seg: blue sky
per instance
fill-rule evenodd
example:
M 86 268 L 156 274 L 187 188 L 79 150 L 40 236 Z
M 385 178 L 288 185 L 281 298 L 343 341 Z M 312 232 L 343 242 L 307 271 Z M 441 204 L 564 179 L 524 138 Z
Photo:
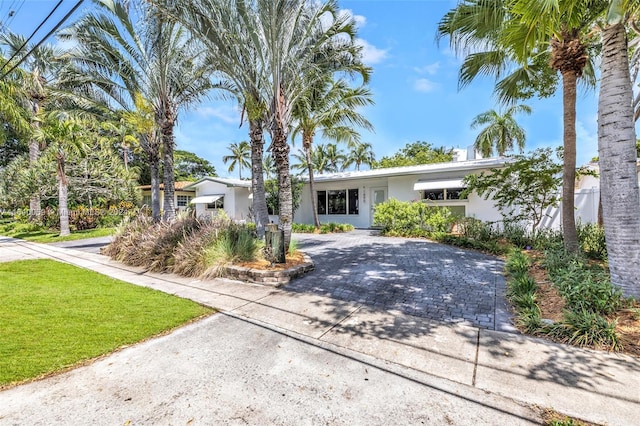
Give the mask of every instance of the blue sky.
M 374 68 L 370 85 L 374 95 L 375 104 L 361 111 L 374 124 L 375 132 L 362 132 L 362 140 L 372 144 L 377 158 L 392 154 L 409 143 L 420 140 L 440 146 L 465 148 L 473 143 L 478 131 L 470 129 L 470 124 L 475 116 L 490 109 L 498 109 L 492 94 L 493 81 L 489 79 L 478 80 L 459 92 L 457 85 L 458 70 L 461 62 L 450 50 L 446 39 L 436 44 L 435 33 L 437 23 L 448 10 L 455 6 L 456 0 L 339 0 L 340 7 L 354 16 L 359 24 L 358 38 L 364 47 L 365 61 Z M 230 174 L 220 158 L 229 153 L 227 148 L 230 143 L 248 140 L 248 129 L 246 124 L 240 128 L 240 115 L 237 105 L 230 102 L 208 100 L 180 114 L 176 135 L 178 148 L 194 152 L 212 163 L 220 176 L 237 177 L 237 170 Z M 542 100 L 532 99 L 524 102 L 534 110 L 530 116 L 517 116 L 527 135 L 526 150 L 547 146 L 560 146 L 562 139 L 562 105 L 560 96 Z M 13 31 L 29 35 L 57 2 L 52 0 L 14 0 L 0 3 L 0 19 Z M 578 94 L 577 134 L 578 140 L 577 163 L 584 164 L 597 154 L 597 91 L 589 91 Z M 60 18 L 73 7 L 76 1 L 66 0 L 54 16 Z M 6 21 L 8 10 L 12 3 L 17 12 L 12 20 Z M 53 20 L 37 34 L 44 35 L 58 20 Z

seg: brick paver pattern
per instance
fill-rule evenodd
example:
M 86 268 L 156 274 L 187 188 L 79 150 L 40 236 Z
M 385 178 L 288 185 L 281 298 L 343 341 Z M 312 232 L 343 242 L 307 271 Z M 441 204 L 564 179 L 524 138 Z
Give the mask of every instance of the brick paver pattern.
M 298 241 L 299 248 L 311 256 L 315 264 L 315 271 L 293 281 L 283 288 L 288 291 L 317 293 L 341 300 L 355 302 L 375 309 L 398 310 L 406 314 L 449 322 L 460 322 L 488 329 L 509 329 L 509 319 L 504 298 L 505 282 L 502 273 L 503 263 L 500 259 L 477 252 L 465 250 L 420 239 L 393 238 L 378 236 L 375 231 L 357 230 L 349 233 L 320 235 L 308 234 L 294 234 L 293 239 Z

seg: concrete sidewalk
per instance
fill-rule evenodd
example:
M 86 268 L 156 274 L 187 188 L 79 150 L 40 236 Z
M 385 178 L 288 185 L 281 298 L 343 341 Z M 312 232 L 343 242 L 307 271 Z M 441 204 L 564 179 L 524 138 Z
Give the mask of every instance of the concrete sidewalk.
M 319 346 L 370 358 L 383 365 L 405 369 L 426 375 L 441 384 L 452 383 L 459 384 L 471 394 L 480 390 L 525 403 L 554 409 L 564 414 L 593 422 L 620 425 L 637 424 L 640 407 L 640 360 L 634 357 L 610 354 L 551 343 L 521 335 L 458 325 L 447 324 L 390 311 L 373 310 L 356 303 L 341 301 L 315 294 L 295 293 L 227 280 L 198 281 L 168 274 L 145 273 L 142 269 L 128 267 L 100 255 L 4 238 L 0 237 L 0 260 L 50 258 L 89 269 L 135 284 L 157 289 L 215 307 L 228 316 L 245 320 Z

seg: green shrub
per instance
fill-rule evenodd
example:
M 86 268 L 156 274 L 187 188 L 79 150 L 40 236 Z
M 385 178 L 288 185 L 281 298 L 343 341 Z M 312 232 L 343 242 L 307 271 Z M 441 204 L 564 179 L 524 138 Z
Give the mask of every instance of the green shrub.
M 576 228 L 577 232 L 578 240 L 581 249 L 587 257 L 599 260 L 607 260 L 607 252 L 604 228 L 596 224 L 578 224 Z
M 406 236 L 410 237 L 425 236 L 435 233 L 442 232 L 450 232 L 457 218 L 451 213 L 450 209 L 443 207 L 432 206 L 426 203 L 420 202 L 402 202 L 395 199 L 390 199 L 385 202 L 377 205 L 374 214 L 374 223 L 382 227 L 382 233 L 389 235 Z
M 314 233 L 316 229 L 314 225 L 310 224 L 306 224 L 292 223 L 292 232 L 299 233 Z
M 212 277 L 219 276 L 221 271 L 221 267 L 227 264 L 240 261 L 241 262 L 251 261 L 255 260 L 263 245 L 261 241 L 255 238 L 254 234 L 246 227 L 242 225 L 231 224 L 226 228 L 221 229 L 218 237 L 213 244 L 205 249 L 205 261 L 209 265 L 203 275 L 206 277 Z
M 433 233 L 428 236 L 436 241 L 446 244 L 464 248 L 473 249 L 496 255 L 504 255 L 509 251 L 509 247 L 502 245 L 497 240 L 482 241 L 470 238 L 460 235 L 456 235 L 444 233 Z
M 229 226 L 230 222 L 224 219 L 206 221 L 199 229 L 192 233 L 179 243 L 174 253 L 174 263 L 172 268 L 173 272 L 185 276 L 196 277 L 201 276 L 208 269 L 212 266 L 214 260 L 208 250 L 214 245 L 220 234 L 225 227 Z
M 499 234 L 494 224 L 489 222 L 484 222 L 478 219 L 469 217 L 461 218 L 457 221 L 459 230 L 463 236 L 480 241 L 492 241 L 497 239 Z
M 516 247 L 521 248 L 531 247 L 534 245 L 534 241 L 526 227 L 523 226 L 516 223 L 509 222 L 505 222 L 503 228 L 501 235 L 504 238 L 510 243 Z

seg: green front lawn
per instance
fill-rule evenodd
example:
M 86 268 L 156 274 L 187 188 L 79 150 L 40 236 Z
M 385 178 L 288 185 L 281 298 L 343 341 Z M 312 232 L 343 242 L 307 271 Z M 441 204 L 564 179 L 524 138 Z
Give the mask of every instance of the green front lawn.
M 191 301 L 146 288 L 133 285 L 90 271 L 50 260 L 30 260 L 5 263 L 0 263 L 0 387 L 34 378 L 58 371 L 110 352 L 122 346 L 135 343 L 183 324 L 195 318 L 209 314 L 213 311 Z
M 78 231 L 73 231 L 70 235 L 60 238 L 58 230 L 43 229 L 27 224 L 19 224 L 11 223 L 4 225 L 0 225 L 0 235 L 41 243 L 50 243 L 77 240 L 98 237 L 109 236 L 114 233 L 115 228 L 100 228 Z

